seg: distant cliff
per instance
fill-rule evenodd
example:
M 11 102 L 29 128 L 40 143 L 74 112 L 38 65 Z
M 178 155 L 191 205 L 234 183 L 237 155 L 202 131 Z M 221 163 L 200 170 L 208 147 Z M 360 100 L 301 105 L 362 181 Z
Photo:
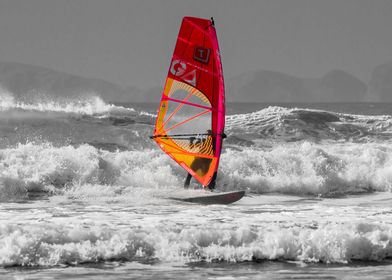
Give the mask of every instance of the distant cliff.
M 226 86 L 228 100 L 234 102 L 242 101 L 251 102 L 346 102 L 359 102 L 364 100 L 367 88 L 366 84 L 348 73 L 340 70 L 334 70 L 329 72 L 324 76 L 320 78 L 313 78 L 303 79 L 293 76 L 271 71 L 260 70 L 246 73 L 242 75 L 229 79 Z
M 228 80 L 226 86 L 227 96 L 227 100 L 233 102 L 304 102 L 306 99 L 307 93 L 302 79 L 293 76 L 271 71 L 262 70 L 256 71 L 248 72 L 236 77 L 234 77 Z
M 103 80 L 86 78 L 65 73 L 42 67 L 17 63 L 0 62 L 0 85 L 19 98 L 28 98 L 36 94 L 66 97 L 94 94 L 101 96 L 104 100 L 109 101 L 128 102 L 134 100 L 141 100 L 143 97 L 140 90 L 135 87 L 122 88 L 112 83 Z
M 339 70 L 334 70 L 319 78 L 301 78 L 277 72 L 264 70 L 252 71 L 225 80 L 227 102 L 269 102 L 273 103 L 284 102 L 302 102 L 306 103 L 317 102 L 392 102 L 392 62 L 377 66 L 374 70 L 370 81 L 368 85 L 347 72 Z M 151 102 L 158 103 L 160 98 L 163 86 L 144 90 L 132 86 L 124 88 L 112 83 L 99 79 L 86 78 L 65 73 L 42 67 L 16 63 L 0 62 L 0 85 L 19 98 L 25 98 L 37 94 L 46 94 L 65 97 L 79 96 L 85 94 L 93 94 L 101 96 L 105 101 L 118 102 Z

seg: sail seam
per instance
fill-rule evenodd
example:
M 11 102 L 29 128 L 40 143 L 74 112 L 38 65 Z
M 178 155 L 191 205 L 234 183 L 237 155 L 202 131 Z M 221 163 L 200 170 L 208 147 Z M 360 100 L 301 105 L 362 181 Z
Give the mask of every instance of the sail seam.
M 181 122 L 180 122 L 173 126 L 167 129 L 166 128 L 166 132 L 175 128 L 179 126 L 196 118 L 205 114 L 209 113 L 210 111 L 211 110 L 206 110 L 204 111 L 203 111 Z
M 174 102 L 183 103 L 187 105 L 188 105 L 201 108 L 210 110 L 211 111 L 213 110 L 212 107 L 209 107 L 193 103 L 184 101 L 182 100 L 180 100 L 168 97 L 164 97 L 161 99 L 165 100 L 169 100 Z

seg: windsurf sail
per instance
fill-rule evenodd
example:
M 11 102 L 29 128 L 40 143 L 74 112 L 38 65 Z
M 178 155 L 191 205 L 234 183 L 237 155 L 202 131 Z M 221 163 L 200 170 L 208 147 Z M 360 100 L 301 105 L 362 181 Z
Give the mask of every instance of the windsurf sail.
M 159 106 L 153 138 L 161 148 L 165 152 L 204 186 L 208 185 L 218 168 L 222 145 L 222 137 L 224 129 L 225 110 L 224 82 L 217 36 L 213 20 L 190 17 L 184 17 L 182 22 Z

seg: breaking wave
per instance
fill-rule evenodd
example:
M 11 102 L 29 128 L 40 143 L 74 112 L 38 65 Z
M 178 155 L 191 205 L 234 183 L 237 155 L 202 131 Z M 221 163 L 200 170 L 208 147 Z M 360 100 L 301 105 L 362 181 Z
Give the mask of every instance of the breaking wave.
M 54 112 L 69 113 L 87 115 L 99 115 L 111 112 L 134 112 L 134 109 L 105 103 L 100 96 L 92 94 L 88 94 L 72 97 L 62 97 L 48 96 L 38 93 L 29 98 L 25 97 L 21 99 L 15 98 L 13 94 L 4 89 L 0 88 L 0 111 L 9 111 L 15 109 L 28 111 L 47 112 Z
M 312 109 L 288 108 L 271 106 L 262 110 L 252 113 L 227 116 L 226 121 L 227 124 L 226 129 L 230 136 L 239 137 L 249 143 L 254 144 L 272 142 L 288 142 L 301 141 L 305 140 L 319 142 L 325 141 L 356 142 L 364 143 L 377 141 L 380 142 L 391 141 L 392 137 L 392 118 L 390 115 L 370 116 L 338 113 Z
M 123 199 L 122 195 L 126 196 L 135 188 L 143 187 L 144 190 L 155 190 L 161 188 L 177 189 L 181 185 L 185 175 L 184 171 L 165 155 L 156 149 L 146 149 L 137 151 L 105 150 L 89 145 L 55 147 L 51 144 L 40 144 L 28 143 L 0 150 L 0 187 L 3 199 L 22 198 L 32 192 L 41 191 L 52 193 L 64 193 L 81 198 L 108 199 Z M 384 192 L 392 190 L 392 150 L 390 146 L 373 143 L 363 144 L 327 145 L 305 142 L 280 145 L 267 151 L 251 147 L 240 150 L 228 149 L 223 153 L 218 184 L 223 190 L 246 189 L 252 193 L 281 193 L 285 194 L 334 196 L 377 191 Z
M 390 145 L 370 143 L 364 144 L 351 143 L 341 144 L 317 144 L 309 142 L 302 142 L 275 146 L 268 150 L 259 149 L 250 147 L 241 151 L 229 149 L 223 154 L 221 162 L 222 182 L 227 188 L 234 189 L 238 186 L 246 187 L 251 191 L 258 193 L 274 192 L 290 194 L 306 195 L 339 196 L 348 194 L 378 191 L 392 191 L 392 150 Z
M 148 140 L 154 115 L 131 110 L 98 102 L 95 110 L 75 106 L 68 110 L 51 111 L 51 106 L 39 109 L 17 107 L 11 94 L 0 99 L 3 140 L 9 136 L 9 144 L 0 146 L 0 200 L 3 208 L 0 227 L 0 267 L 15 266 L 47 267 L 113 261 L 159 262 L 163 263 L 240 262 L 271 260 L 313 263 L 348 263 L 358 261 L 387 262 L 392 258 L 392 226 L 388 221 L 390 214 L 389 200 L 392 189 L 392 148 L 389 140 L 391 117 L 342 114 L 317 110 L 270 107 L 253 113 L 227 116 L 227 138 L 221 160 L 217 184 L 221 190 L 246 189 L 248 195 L 236 205 L 194 207 L 167 200 L 168 196 L 180 188 L 186 175 L 184 170 Z M 337 197 L 378 191 L 378 206 L 371 201 L 363 208 L 352 195 L 340 200 L 324 199 L 319 201 L 318 197 Z M 34 131 L 41 135 L 56 135 L 60 138 L 69 138 L 73 141 L 26 141 Z M 275 204 L 262 203 L 260 193 L 278 193 Z M 24 119 L 9 112 L 29 111 Z M 49 112 L 35 119 L 31 118 L 31 111 L 40 113 Z M 296 201 L 278 203 L 281 197 Z M 302 203 L 302 200 L 315 200 L 315 204 Z M 41 193 L 46 200 L 34 200 Z M 360 198 L 367 201 L 371 195 L 365 195 Z
M 101 150 L 87 144 L 76 147 L 72 146 L 55 147 L 49 143 L 39 144 L 28 143 L 20 144 L 14 148 L 0 150 L 0 187 L 2 195 L 14 195 L 16 199 L 27 195 L 32 192 L 42 191 L 57 194 L 69 191 L 71 195 L 84 196 L 84 190 L 87 196 L 90 190 L 102 186 L 107 190 L 106 186 L 112 185 L 111 189 L 116 191 L 112 195 L 119 196 L 128 189 L 137 187 L 154 188 L 159 185 L 163 187 L 177 183 L 172 170 L 167 164 L 169 160 L 163 155 L 154 151 L 121 151 L 112 152 Z M 100 193 L 103 197 L 107 197 L 110 193 Z M 3 197 L 4 200 L 11 197 Z
M 392 257 L 392 227 L 388 225 L 375 224 L 363 222 L 342 224 L 334 223 L 324 223 L 315 228 L 306 228 L 298 226 L 287 228 L 283 228 L 277 225 L 271 225 L 267 227 L 246 225 L 242 224 L 235 228 L 216 223 L 197 226 L 171 223 L 166 219 L 152 220 L 148 223 L 135 219 L 133 226 L 114 229 L 103 223 L 88 224 L 75 221 L 70 225 L 56 223 L 48 224 L 40 223 L 33 225 L 0 225 L 0 266 L 54 266 L 64 264 L 75 265 L 85 263 L 108 261 L 151 261 L 188 263 L 193 262 L 237 262 L 267 260 L 338 263 L 348 263 L 354 261 L 370 261 L 381 262 Z

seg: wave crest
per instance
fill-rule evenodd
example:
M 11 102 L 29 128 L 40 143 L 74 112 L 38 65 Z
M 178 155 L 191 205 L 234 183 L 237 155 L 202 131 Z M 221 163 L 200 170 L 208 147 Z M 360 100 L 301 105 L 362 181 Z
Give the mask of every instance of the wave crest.
M 239 150 L 228 149 L 223 153 L 217 184 L 221 190 L 245 189 L 255 193 L 278 193 L 302 195 L 342 196 L 351 194 L 378 191 L 387 192 L 392 190 L 392 149 L 387 145 L 372 143 L 365 144 L 325 145 L 306 142 L 281 145 L 268 150 L 264 150 L 250 147 Z M 7 193 L 11 195 L 16 191 L 18 197 L 20 189 L 25 188 L 26 193 L 36 191 L 65 192 L 74 197 L 90 199 L 128 199 L 133 189 L 142 187 L 143 191 L 169 188 L 173 190 L 179 189 L 186 175 L 184 171 L 167 156 L 156 150 L 126 151 L 112 151 L 102 150 L 86 144 L 75 147 L 71 146 L 55 147 L 50 144 L 38 144 L 28 143 L 14 147 L 0 150 L 0 183 L 3 179 L 2 188 L 11 188 Z
M 158 186 L 165 187 L 179 184 L 171 167 L 167 165 L 169 159 L 164 155 L 153 150 L 135 151 L 116 151 L 112 152 L 98 149 L 88 144 L 84 144 L 77 147 L 71 146 L 56 147 L 48 143 L 40 144 L 28 143 L 26 144 L 19 144 L 15 147 L 0 150 L 0 187 L 9 189 L 4 194 L 3 200 L 9 198 L 19 198 L 21 194 L 14 195 L 15 186 L 20 186 L 24 193 L 40 191 L 58 193 L 67 193 L 72 196 L 79 197 L 89 197 L 94 194 L 94 198 L 107 198 L 109 194 L 114 197 L 125 196 L 129 189 L 140 187 L 154 189 Z M 102 191 L 91 192 L 92 189 L 98 190 L 102 186 Z
M 276 260 L 331 263 L 348 263 L 354 261 L 370 261 L 381 262 L 392 257 L 392 229 L 390 225 L 378 225 L 361 222 L 344 224 L 334 223 L 324 223 L 315 228 L 305 228 L 298 226 L 288 228 L 272 225 L 266 227 L 238 225 L 238 228 L 228 228 L 223 225 L 204 225 L 207 227 L 177 225 L 163 221 L 158 226 L 153 220 L 151 224 L 136 220 L 133 225 L 117 229 L 111 228 L 104 224 L 90 224 L 73 222 L 72 226 L 64 224 L 16 225 L 0 225 L 0 266 L 54 266 L 65 264 L 95 263 L 105 261 L 145 261 L 158 260 L 162 262 L 241 262 L 265 260 Z
M 309 142 L 303 142 L 276 146 L 268 150 L 263 150 L 255 148 L 247 148 L 241 151 L 229 149 L 223 154 L 221 162 L 222 184 L 231 189 L 246 188 L 256 193 L 273 192 L 304 195 L 304 194 L 330 196 L 338 196 L 353 193 L 359 193 L 377 191 L 392 191 L 392 150 L 389 145 L 372 143 L 362 144 L 316 144 Z
M 79 96 L 69 97 L 57 97 L 42 93 L 34 92 L 29 95 L 25 96 L 21 99 L 16 98 L 13 94 L 2 88 L 0 88 L 0 111 L 7 111 L 15 109 L 28 111 L 49 112 L 53 112 L 70 113 L 86 115 L 97 115 L 113 112 L 125 112 L 134 111 L 134 109 L 114 105 L 105 103 L 102 98 L 94 94 L 80 94 Z
M 318 142 L 329 141 L 368 142 L 382 142 L 391 141 L 392 137 L 392 117 L 388 115 L 373 116 L 345 114 L 313 109 L 289 108 L 271 106 L 257 112 L 227 116 L 226 120 L 227 126 L 226 130 L 229 134 L 251 142 L 256 146 L 260 143 L 264 144 L 271 145 L 271 141 L 278 142 L 311 141 Z

